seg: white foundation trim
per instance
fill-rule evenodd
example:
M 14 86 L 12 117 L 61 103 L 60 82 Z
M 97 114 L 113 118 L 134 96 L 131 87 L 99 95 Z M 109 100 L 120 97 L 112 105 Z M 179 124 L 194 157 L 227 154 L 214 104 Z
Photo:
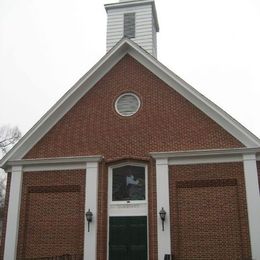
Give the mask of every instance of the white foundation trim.
M 12 166 L 12 171 L 10 187 L 9 201 L 8 210 L 7 220 L 6 235 L 4 253 L 4 260 L 15 260 L 16 258 L 17 250 L 17 246 L 19 226 L 20 212 L 20 208 L 22 188 L 22 182 L 23 176 L 22 167 L 20 166 L 14 166 L 13 168 Z
M 260 220 L 260 196 L 259 191 L 258 176 L 256 162 L 256 157 L 254 153 L 250 155 L 243 155 L 244 163 L 244 172 L 246 189 L 247 203 L 248 212 L 249 228 L 251 245 L 252 259 L 256 260 L 260 259 Z
M 97 245 L 97 214 L 98 208 L 97 210 L 98 202 L 98 162 L 88 162 L 86 166 L 86 172 L 85 195 L 85 213 L 90 209 L 93 214 L 93 219 L 89 226 L 89 233 L 88 230 L 88 223 L 86 219 L 86 216 L 84 216 L 85 221 L 84 238 L 84 260 L 86 260 L 90 259 L 94 260 L 96 259 Z
M 169 181 L 168 164 L 168 160 L 166 159 L 157 159 L 156 162 L 156 176 L 157 198 L 157 222 L 158 244 L 158 259 L 164 259 L 164 255 L 167 254 L 171 254 L 171 235 L 170 216 L 169 193 Z M 164 224 L 164 231 L 162 231 L 162 222 L 159 215 L 159 212 L 162 208 L 163 207 L 166 212 L 166 218 Z

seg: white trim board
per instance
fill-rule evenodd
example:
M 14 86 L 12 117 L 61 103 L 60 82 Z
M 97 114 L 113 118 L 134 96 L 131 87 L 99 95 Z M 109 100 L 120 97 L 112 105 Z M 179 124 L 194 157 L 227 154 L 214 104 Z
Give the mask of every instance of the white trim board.
M 260 203 L 259 189 L 258 174 L 256 164 L 256 156 L 253 154 L 248 154 L 244 156 L 244 172 L 246 192 L 247 204 L 248 219 L 249 225 L 249 230 L 252 258 L 257 260 L 260 259 L 260 242 L 259 237 L 260 229 L 260 225 L 259 221 L 260 217 Z
M 96 156 L 70 157 L 61 157 L 53 158 L 33 159 L 29 159 L 19 160 L 9 161 L 6 165 L 5 170 L 6 172 L 10 172 L 12 167 L 15 166 L 22 166 L 23 168 L 23 172 L 45 171 L 64 170 L 81 169 L 85 169 L 86 167 L 86 163 L 89 162 L 99 162 L 101 161 L 103 157 L 99 155 L 94 155 Z
M 86 165 L 85 189 L 85 214 L 89 210 L 91 210 L 93 214 L 92 222 L 89 223 L 89 230 L 88 227 L 88 222 L 85 215 L 84 216 L 85 223 L 84 227 L 84 260 L 92 259 L 96 259 L 97 251 L 97 241 L 98 219 L 98 181 L 99 167 L 98 162 L 87 162 Z
M 239 148 L 237 149 L 223 149 L 201 150 L 195 150 L 175 152 L 161 152 L 155 153 L 157 152 L 150 153 L 153 158 L 158 160 L 159 159 L 164 159 L 164 158 L 168 159 L 168 165 L 180 165 L 197 164 L 216 163 L 239 162 L 243 162 L 243 156 L 253 154 L 260 154 L 260 148 Z
M 4 167 L 9 160 L 15 160 L 23 158 L 26 153 L 67 113 L 78 101 L 83 96 L 108 72 L 126 55 L 129 54 L 167 84 L 216 122 L 248 148 L 256 147 L 260 147 L 260 140 L 248 130 L 220 108 L 201 94 L 188 84 L 167 68 L 151 55 L 145 51 L 135 43 L 127 38 L 124 38 L 113 48 L 86 74 L 44 115 L 32 128 L 5 156 L 0 162 L 0 167 Z

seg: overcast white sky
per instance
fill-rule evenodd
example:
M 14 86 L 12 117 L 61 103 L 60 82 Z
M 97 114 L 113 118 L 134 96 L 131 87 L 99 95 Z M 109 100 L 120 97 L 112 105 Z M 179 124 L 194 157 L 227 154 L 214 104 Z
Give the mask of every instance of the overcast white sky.
M 105 54 L 106 36 L 106 13 L 102 4 L 113 1 L 94 0 L 0 0 L 0 121 L 0 126 L 5 124 L 16 125 L 22 130 L 23 134 L 30 129 L 51 106 L 85 73 Z M 158 59 L 165 65 L 222 108 L 260 138 L 260 0 L 157 0 L 156 4 L 160 28 L 158 36 Z

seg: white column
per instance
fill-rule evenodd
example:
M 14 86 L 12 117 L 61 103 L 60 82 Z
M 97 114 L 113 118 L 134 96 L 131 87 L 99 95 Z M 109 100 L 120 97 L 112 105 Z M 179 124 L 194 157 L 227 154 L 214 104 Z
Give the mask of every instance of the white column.
M 246 189 L 247 203 L 249 226 L 252 256 L 252 259 L 256 260 L 260 260 L 260 199 L 258 179 L 257 169 L 256 162 L 256 158 L 255 154 L 251 155 L 243 155 L 244 167 L 244 172 Z
M 157 197 L 157 222 L 158 244 L 158 260 L 164 259 L 164 255 L 167 254 L 171 254 L 171 244 L 170 221 L 170 216 L 169 193 L 169 182 L 168 163 L 168 159 L 156 159 L 156 175 Z M 159 215 L 159 212 L 162 208 L 163 207 L 166 212 L 166 217 L 164 225 L 164 231 L 162 231 L 162 222 Z
M 9 198 L 8 211 L 7 220 L 6 233 L 4 253 L 4 260 L 14 260 L 16 259 L 19 224 L 20 214 L 20 208 L 22 188 L 22 181 L 23 175 L 21 166 L 13 166 L 12 169 Z
M 84 244 L 84 260 L 90 260 L 88 259 L 94 260 L 96 259 L 97 239 L 97 214 L 98 192 L 98 162 L 88 162 L 86 166 L 86 172 L 85 195 L 85 214 L 90 208 L 90 210 L 93 214 L 93 219 L 91 223 L 90 224 L 89 233 L 88 230 L 88 223 L 85 216 Z

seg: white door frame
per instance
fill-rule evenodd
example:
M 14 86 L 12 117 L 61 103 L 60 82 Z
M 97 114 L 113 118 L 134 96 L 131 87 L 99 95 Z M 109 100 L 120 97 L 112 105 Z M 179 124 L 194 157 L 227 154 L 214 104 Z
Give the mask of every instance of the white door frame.
M 109 260 L 109 218 L 112 217 L 131 217 L 146 216 L 147 218 L 147 255 L 149 260 L 149 227 L 148 204 L 148 168 L 147 164 L 143 163 L 129 162 L 125 162 L 127 163 L 121 163 L 113 165 L 108 168 L 108 202 L 107 231 L 107 260 Z M 127 165 L 131 166 L 135 166 L 144 167 L 145 169 L 145 200 L 140 202 L 141 201 L 130 201 L 130 204 L 126 201 L 112 202 L 112 177 L 113 169 L 125 166 L 127 166 Z

